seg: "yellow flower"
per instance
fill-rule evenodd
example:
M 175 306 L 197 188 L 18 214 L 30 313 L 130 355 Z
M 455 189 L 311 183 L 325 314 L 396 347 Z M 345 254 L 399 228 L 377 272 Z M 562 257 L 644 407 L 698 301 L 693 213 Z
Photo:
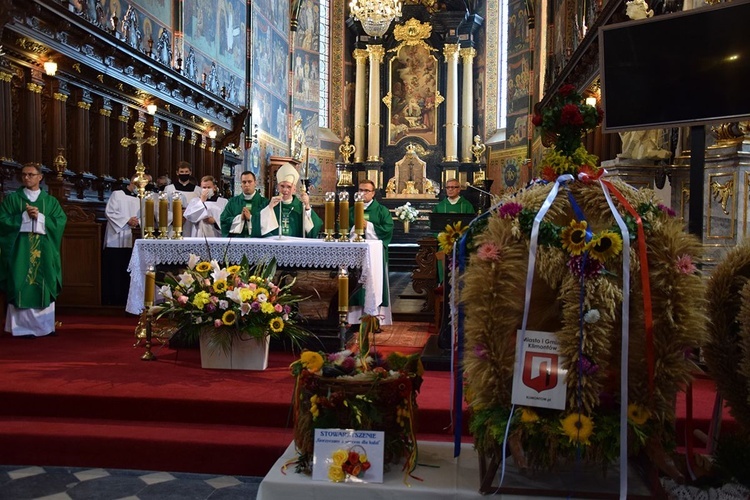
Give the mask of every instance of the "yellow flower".
M 574 413 L 567 416 L 561 422 L 563 432 L 569 439 L 571 443 L 578 443 L 586 445 L 590 445 L 589 438 L 593 432 L 594 424 L 592 419 L 585 415 L 576 413 Z
M 267 302 L 263 302 L 261 305 L 261 312 L 265 314 L 272 314 L 275 312 L 275 308 L 272 304 Z
M 234 265 L 227 268 L 227 272 L 230 274 L 237 274 L 240 270 L 241 269 L 239 265 Z
M 304 351 L 300 357 L 300 361 L 305 368 L 309 371 L 314 373 L 319 371 L 322 367 L 324 363 L 322 356 L 318 352 L 312 351 Z
M 225 279 L 221 279 L 214 282 L 213 286 L 213 290 L 218 293 L 221 293 L 226 292 L 227 288 L 227 282 Z
M 257 295 L 264 294 L 267 298 L 269 294 L 268 290 L 262 287 L 258 287 L 255 291 L 255 298 L 259 297 Z
M 446 225 L 445 231 L 438 234 L 438 241 L 440 250 L 447 253 L 451 252 L 454 244 L 466 230 L 468 228 L 463 228 L 460 220 L 454 225 Z
M 644 424 L 648 421 L 650 417 L 650 413 L 648 409 L 642 406 L 635 404 L 629 404 L 627 410 L 628 420 L 632 423 L 639 426 Z
M 343 482 L 346 476 L 341 466 L 331 465 L 328 470 L 328 479 L 334 482 Z
M 539 421 L 539 416 L 533 410 L 524 408 L 521 411 L 521 423 L 534 423 Z
M 199 309 L 203 309 L 203 308 L 210 300 L 210 296 L 206 291 L 202 291 L 197 293 L 192 302 L 194 306 Z
M 339 450 L 334 451 L 332 455 L 333 464 L 340 467 L 347 461 L 348 457 L 348 451 L 341 449 L 337 449 Z
M 571 255 L 576 256 L 581 254 L 586 246 L 586 236 L 587 222 L 572 220 L 570 225 L 563 229 L 561 234 L 562 244 L 563 248 L 568 251 Z
M 361 453 L 359 456 L 360 463 L 364 463 L 367 462 L 367 456 L 365 453 Z
M 283 331 L 284 327 L 284 322 L 281 318 L 277 317 L 272 319 L 269 323 L 270 330 L 274 333 L 280 333 Z
M 239 292 L 239 296 L 241 301 L 244 302 L 252 301 L 254 298 L 254 292 L 248 288 L 240 288 Z
M 202 261 L 196 265 L 195 269 L 197 272 L 204 273 L 212 269 L 212 267 L 210 263 L 206 261 Z
M 318 418 L 319 414 L 319 409 L 317 405 L 315 404 L 313 404 L 310 409 L 310 413 L 312 414 L 314 420 Z
M 228 310 L 223 314 L 222 319 L 222 323 L 227 326 L 229 326 L 233 325 L 236 321 L 237 316 L 235 312 L 232 310 Z
M 594 236 L 587 246 L 587 249 L 591 257 L 602 262 L 621 253 L 622 249 L 622 239 L 620 235 L 612 231 L 606 231 L 606 230 Z

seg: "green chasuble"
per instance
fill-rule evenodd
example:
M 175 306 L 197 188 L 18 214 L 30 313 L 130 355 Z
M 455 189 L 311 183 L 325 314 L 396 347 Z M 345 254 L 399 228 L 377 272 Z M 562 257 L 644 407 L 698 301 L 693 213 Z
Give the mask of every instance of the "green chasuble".
M 383 301 L 382 306 L 389 306 L 388 283 L 388 247 L 392 239 L 394 222 L 390 211 L 376 200 L 373 200 L 370 205 L 366 208 L 364 214 L 365 220 L 372 223 L 378 239 L 382 241 L 384 247 L 383 252 L 384 261 L 383 272 Z M 360 290 L 351 300 L 351 305 L 364 305 L 364 291 Z M 354 208 L 350 206 L 350 221 L 354 221 Z
M 456 213 L 469 214 L 476 213 L 476 211 L 471 203 L 460 195 L 458 200 L 455 204 L 451 204 L 447 197 L 438 203 L 433 210 L 434 213 Z
M 22 187 L 7 196 L 0 206 L 0 289 L 6 292 L 8 302 L 20 308 L 44 309 L 56 300 L 62 286 L 60 247 L 67 218 L 61 206 L 55 198 L 42 191 L 35 202 L 29 201 Z M 36 206 L 45 217 L 45 235 L 19 231 L 22 223 L 22 215 L 27 205 Z
M 283 235 L 295 237 L 303 237 L 303 217 L 305 212 L 303 203 L 294 195 L 290 203 L 280 202 L 273 210 L 278 222 Z M 323 221 L 315 212 L 311 210 L 311 216 L 313 224 L 313 228 L 305 234 L 305 237 L 312 238 L 317 238 L 319 232 L 323 225 Z M 278 235 L 278 228 L 262 236 L 269 236 Z M 281 206 L 281 215 L 279 218 L 279 206 Z
M 241 233 L 233 233 L 232 236 L 239 237 L 262 237 L 260 230 L 261 223 L 260 214 L 261 210 L 267 206 L 269 201 L 258 192 L 256 191 L 254 195 L 250 201 L 246 201 L 243 194 L 230 198 L 220 217 L 220 223 L 222 236 L 226 237 L 230 236 L 229 232 L 234 218 L 241 213 L 243 208 L 247 206 L 251 213 L 251 220 L 252 234 L 248 234 L 247 226 L 243 225 Z

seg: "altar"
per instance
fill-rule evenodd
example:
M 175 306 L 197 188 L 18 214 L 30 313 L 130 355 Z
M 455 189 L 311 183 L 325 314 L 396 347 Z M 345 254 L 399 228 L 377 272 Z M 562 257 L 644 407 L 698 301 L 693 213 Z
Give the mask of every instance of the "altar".
M 238 264 L 245 255 L 250 263 L 262 262 L 275 258 L 279 266 L 286 267 L 331 268 L 357 268 L 361 270 L 360 280 L 365 290 L 364 313 L 376 315 L 383 300 L 383 244 L 378 240 L 359 242 L 326 242 L 321 239 L 282 237 L 266 238 L 186 238 L 182 240 L 139 239 L 135 241 L 129 266 L 130 282 L 126 311 L 133 314 L 140 314 L 144 306 L 145 274 L 149 266 L 166 265 L 186 265 L 190 254 L 198 255 L 203 259 Z

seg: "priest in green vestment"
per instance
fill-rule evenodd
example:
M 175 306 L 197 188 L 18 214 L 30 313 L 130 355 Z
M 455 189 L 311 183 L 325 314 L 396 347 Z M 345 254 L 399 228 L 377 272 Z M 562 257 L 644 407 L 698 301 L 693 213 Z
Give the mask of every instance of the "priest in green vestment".
M 0 289 L 6 293 L 8 305 L 6 316 L 5 330 L 15 336 L 39 337 L 55 333 L 55 301 L 62 287 L 61 256 L 60 251 L 63 234 L 67 219 L 64 211 L 56 199 L 40 189 L 42 174 L 39 165 L 30 163 L 22 168 L 22 187 L 8 195 L 0 205 Z
M 388 247 L 393 237 L 393 218 L 389 210 L 374 199 L 375 193 L 375 184 L 370 180 L 365 180 L 359 183 L 359 192 L 363 198 L 364 203 L 365 231 L 365 239 L 376 239 L 381 241 L 383 245 L 383 289 L 381 309 L 381 324 L 387 325 L 391 323 L 389 304 L 388 261 Z M 349 319 L 349 323 L 357 323 L 362 312 L 361 307 L 364 303 L 364 290 L 360 289 L 352 298 L 350 302 L 351 308 Z M 354 221 L 354 208 L 350 207 L 350 220 Z
M 269 225 L 270 231 L 263 236 L 271 236 L 278 235 L 280 229 L 283 236 L 317 238 L 323 223 L 322 219 L 311 209 L 309 195 L 303 190 L 298 197 L 294 194 L 299 180 L 299 174 L 296 168 L 290 163 L 284 163 L 277 171 L 277 184 L 279 195 L 272 197 L 268 205 L 262 212 L 262 217 L 270 221 Z
M 453 178 L 446 181 L 445 187 L 446 193 L 446 197 L 435 206 L 433 210 L 434 213 L 450 213 L 473 214 L 477 212 L 471 203 L 460 195 L 460 184 L 457 179 Z M 438 282 L 442 284 L 444 276 L 444 271 L 442 262 L 438 262 L 437 270 L 438 274 Z
M 256 175 L 250 171 L 246 171 L 241 174 L 241 185 L 242 193 L 230 199 L 222 212 L 220 218 L 220 225 L 223 237 L 260 237 L 270 229 L 264 227 L 261 217 L 262 210 L 268 205 L 269 201 L 256 190 Z

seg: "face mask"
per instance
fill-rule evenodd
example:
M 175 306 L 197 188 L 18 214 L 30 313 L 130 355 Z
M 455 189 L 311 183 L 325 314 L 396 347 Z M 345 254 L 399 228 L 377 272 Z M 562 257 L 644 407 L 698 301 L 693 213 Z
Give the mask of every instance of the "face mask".
M 180 181 L 184 183 L 189 181 L 190 177 L 190 174 L 179 174 L 178 177 Z
M 213 189 L 206 189 L 207 195 L 208 198 L 212 198 L 214 196 L 215 192 Z
M 150 183 L 145 186 L 145 190 L 148 192 L 149 191 L 156 191 L 156 188 L 155 184 L 151 183 Z

